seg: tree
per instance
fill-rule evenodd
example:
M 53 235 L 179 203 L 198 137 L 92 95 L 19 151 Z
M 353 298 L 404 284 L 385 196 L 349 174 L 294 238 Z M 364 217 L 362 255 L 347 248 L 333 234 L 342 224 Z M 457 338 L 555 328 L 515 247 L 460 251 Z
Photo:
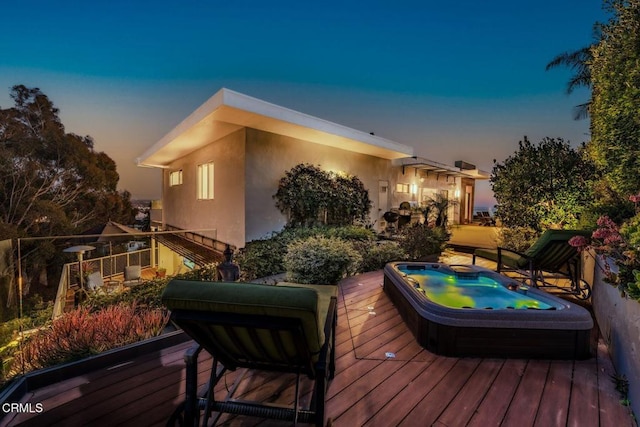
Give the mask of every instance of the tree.
M 0 110 L 0 169 L 4 178 L 0 181 L 0 231 L 5 238 L 34 237 L 73 234 L 93 226 L 107 218 L 126 223 L 132 223 L 135 213 L 131 205 L 129 192 L 119 193 L 116 188 L 119 178 L 114 161 L 104 153 L 95 151 L 92 137 L 67 133 L 59 117 L 59 111 L 41 89 L 15 85 L 10 92 L 15 106 Z M 31 273 L 38 273 L 34 269 L 43 267 L 59 250 L 52 241 L 45 241 L 23 247 L 23 255 L 34 251 L 30 261 Z
M 427 223 L 430 223 L 432 218 L 434 226 L 448 228 L 448 218 L 449 208 L 456 206 L 460 203 L 456 200 L 452 200 L 440 193 L 437 193 L 434 198 L 429 198 L 426 203 L 423 210 L 423 214 Z
M 589 89 L 591 88 L 591 77 L 590 64 L 592 60 L 591 45 L 572 52 L 565 52 L 557 56 L 546 65 L 546 71 L 559 66 L 564 66 L 570 68 L 574 73 L 568 81 L 566 90 L 567 94 L 571 94 L 576 89 L 583 87 Z M 574 120 L 586 119 L 589 115 L 590 101 L 577 105 L 574 109 Z
M 600 172 L 601 178 L 597 184 L 597 198 L 599 207 L 614 206 L 618 212 L 621 208 L 633 216 L 633 211 L 628 200 L 631 195 L 637 194 L 640 189 L 640 14 L 640 0 L 610 0 L 605 3 L 612 16 L 608 22 L 602 26 L 601 39 L 591 50 L 593 58 L 591 64 L 592 93 L 591 114 L 591 141 L 588 146 L 589 152 Z
M 321 223 L 335 225 L 346 225 L 351 224 L 356 220 L 365 220 L 372 205 L 367 192 L 363 184 L 357 177 L 323 171 L 319 167 L 308 164 L 300 164 L 285 173 L 284 177 L 280 180 L 277 193 L 273 196 L 280 211 L 288 217 L 288 224 L 294 226 L 311 226 Z
M 591 200 L 591 181 L 594 171 L 594 167 L 585 155 L 583 146 L 576 150 L 561 138 L 545 138 L 535 146 L 525 137 L 519 144 L 519 149 L 502 163 L 495 161 L 490 180 L 497 202 L 497 215 L 506 227 L 529 227 L 539 231 L 552 226 L 575 227 L 582 212 Z

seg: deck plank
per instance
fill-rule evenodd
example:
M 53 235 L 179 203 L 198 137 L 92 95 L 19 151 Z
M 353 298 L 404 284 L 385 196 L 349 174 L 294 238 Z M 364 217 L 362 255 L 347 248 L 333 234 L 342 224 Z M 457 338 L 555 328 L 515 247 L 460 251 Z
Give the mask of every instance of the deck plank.
M 411 427 L 419 425 L 433 425 L 438 418 L 462 388 L 479 365 L 481 361 L 480 359 L 459 359 L 452 369 L 448 371 L 444 380 L 439 382 L 401 421 L 398 425 L 400 426 Z
M 379 402 L 383 407 L 374 417 L 367 421 L 366 426 L 398 425 L 402 420 L 424 397 L 427 393 L 437 386 L 440 382 L 455 365 L 460 360 L 453 358 L 439 357 L 408 384 L 388 402 Z M 415 425 L 430 425 L 428 424 L 412 424 Z
M 486 395 L 491 385 L 495 380 L 505 362 L 503 359 L 484 359 L 457 395 L 455 395 L 442 414 L 436 421 L 436 425 L 449 426 L 460 426 L 467 425 L 478 407 Z
M 619 393 L 615 388 L 614 380 L 615 372 L 608 350 L 604 342 L 600 341 L 597 346 L 598 386 L 599 417 L 601 426 L 609 426 L 630 427 L 635 424 L 631 420 L 629 408 L 619 403 L 622 398 Z
M 496 426 L 500 426 L 515 396 L 515 393 L 522 379 L 526 365 L 526 361 L 521 359 L 510 359 L 505 361 L 498 374 L 468 425 L 473 427 Z
M 546 360 L 530 360 L 527 364 L 523 377 L 517 389 L 514 397 L 505 416 L 504 424 L 508 426 L 518 426 L 522 427 L 529 426 L 533 426 L 538 408 L 541 400 L 549 369 L 550 362 Z
M 536 417 L 534 425 L 538 427 L 558 426 L 567 424 L 568 407 L 571 397 L 571 384 L 573 377 L 574 361 L 552 361 L 550 367 L 544 388 L 539 408 Z
M 587 361 L 583 361 L 575 364 L 574 375 L 571 390 L 571 399 L 569 409 L 569 413 L 568 426 L 584 427 L 599 426 L 598 393 L 597 388 L 589 385 L 593 384 L 597 384 L 597 366 L 596 359 L 593 358 Z

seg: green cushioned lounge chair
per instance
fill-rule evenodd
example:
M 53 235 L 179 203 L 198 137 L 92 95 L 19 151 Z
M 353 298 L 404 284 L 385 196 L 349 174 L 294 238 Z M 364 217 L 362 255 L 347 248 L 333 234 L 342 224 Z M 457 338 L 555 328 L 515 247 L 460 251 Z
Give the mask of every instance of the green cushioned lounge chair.
M 578 269 L 579 255 L 575 247 L 570 246 L 568 242 L 573 236 L 590 236 L 590 232 L 578 230 L 546 230 L 529 249 L 524 252 L 519 252 L 500 247 L 493 249 L 475 249 L 473 256 L 474 265 L 477 257 L 484 258 L 496 262 L 496 269 L 497 273 L 513 271 L 522 274 L 532 285 L 537 287 L 550 286 L 557 287 L 548 281 L 548 277 L 564 277 L 570 279 L 570 288 L 562 287 L 558 288 L 575 295 L 581 299 L 588 299 L 591 293 L 591 288 L 587 282 L 579 279 Z
M 228 413 L 297 422 L 308 423 L 323 427 L 326 386 L 334 374 L 337 286 L 282 284 L 275 286 L 248 283 L 187 281 L 174 279 L 167 286 L 161 299 L 171 312 L 171 320 L 193 338 L 197 345 L 186 352 L 186 386 L 185 401 L 176 410 L 168 423 L 191 426 L 198 425 L 200 418 L 206 426 L 211 413 Z M 235 370 L 243 368 L 292 373 L 297 374 L 294 407 L 243 401 L 233 399 L 234 386 L 225 398 L 216 400 L 213 390 L 227 370 Z M 198 356 L 203 349 L 214 357 L 210 380 L 203 393 L 197 394 Z M 314 381 L 313 397 L 308 408 L 299 408 L 299 384 L 301 375 L 305 375 Z

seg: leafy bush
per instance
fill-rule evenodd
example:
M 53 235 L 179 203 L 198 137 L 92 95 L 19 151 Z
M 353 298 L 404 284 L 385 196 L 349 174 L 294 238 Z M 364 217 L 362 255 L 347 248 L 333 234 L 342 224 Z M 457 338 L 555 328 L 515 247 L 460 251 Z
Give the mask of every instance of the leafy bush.
M 397 261 L 406 259 L 407 255 L 405 251 L 395 242 L 391 241 L 384 241 L 371 245 L 363 252 L 359 252 L 363 254 L 363 258 L 359 270 L 364 272 L 378 270 L 384 268 L 385 264 L 392 261 Z
M 440 255 L 445 248 L 450 236 L 444 227 L 430 227 L 425 224 L 416 223 L 402 229 L 400 241 L 400 246 L 407 254 L 410 260 L 419 260 L 432 255 Z
M 219 263 L 211 263 L 196 269 L 191 270 L 181 274 L 177 275 L 176 278 L 187 280 L 200 281 L 216 281 L 218 276 L 217 268 Z
M 109 294 L 92 295 L 80 304 L 85 307 L 89 307 L 94 312 L 110 306 L 121 304 L 134 305 L 142 306 L 152 308 L 160 308 L 164 307 L 161 301 L 161 295 L 170 278 L 160 278 L 147 281 L 132 287 L 125 292 L 121 292 Z
M 268 239 L 256 240 L 247 243 L 239 252 L 235 258 L 236 263 L 240 266 L 241 280 L 248 281 L 284 272 L 283 259 L 286 248 L 283 240 L 275 235 Z
M 348 242 L 337 238 L 328 238 L 320 236 L 309 238 L 305 240 L 297 240 L 289 244 L 283 261 L 287 272 L 287 280 L 299 283 L 324 284 L 335 284 L 346 275 L 354 273 L 357 266 L 361 261 L 361 257 Z
M 351 224 L 357 220 L 364 220 L 368 215 L 371 205 L 368 193 L 363 184 L 357 177 L 323 171 L 319 167 L 309 164 L 300 164 L 286 172 L 284 177 L 280 179 L 278 189 L 274 197 L 278 209 L 288 217 L 288 223 L 293 226 L 313 226 L 321 223 L 340 225 Z
M 21 352 L 16 353 L 13 367 L 14 373 L 23 370 L 30 371 L 77 360 L 128 344 L 140 341 L 160 334 L 168 321 L 168 312 L 164 309 L 141 309 L 134 304 L 129 305 L 118 304 L 93 313 L 89 307 L 80 307 L 53 321 L 51 327 L 40 331 L 30 336 L 25 342 Z
M 248 281 L 284 272 L 286 270 L 284 264 L 284 257 L 287 251 L 287 246 L 294 241 L 320 236 L 328 238 L 338 238 L 352 242 L 362 242 L 362 247 L 368 247 L 375 238 L 373 231 L 360 226 L 350 225 L 351 226 L 333 227 L 322 226 L 314 227 L 287 227 L 280 232 L 274 233 L 268 238 L 249 242 L 240 251 L 235 259 L 241 269 L 241 280 Z M 362 249 L 358 245 L 358 250 Z
M 581 214 L 592 202 L 592 183 L 595 172 L 595 167 L 585 154 L 584 145 L 576 149 L 560 138 L 544 138 L 537 144 L 533 144 L 526 137 L 519 143 L 518 150 L 501 163 L 494 162 L 490 182 L 497 201 L 497 216 L 506 227 L 528 227 L 540 231 L 552 224 L 568 228 L 575 227 Z
M 373 230 L 361 226 L 351 225 L 338 227 L 328 227 L 318 228 L 319 234 L 323 234 L 327 237 L 336 237 L 344 240 L 355 241 L 353 240 L 370 242 L 376 239 L 376 236 Z
M 526 251 L 537 239 L 540 235 L 540 233 L 532 228 L 524 227 L 503 227 L 501 230 L 498 240 L 498 246 L 513 250 L 520 252 Z

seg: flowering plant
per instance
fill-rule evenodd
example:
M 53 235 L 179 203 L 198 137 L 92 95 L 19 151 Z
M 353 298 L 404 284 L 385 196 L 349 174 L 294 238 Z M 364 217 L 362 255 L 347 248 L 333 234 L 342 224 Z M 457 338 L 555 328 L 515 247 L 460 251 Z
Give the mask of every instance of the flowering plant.
M 636 205 L 636 215 L 619 227 L 616 223 L 607 216 L 600 217 L 597 222 L 597 228 L 592 234 L 590 241 L 582 236 L 576 236 L 569 240 L 569 244 L 581 251 L 585 249 L 591 249 L 597 254 L 601 255 L 604 260 L 604 267 L 605 281 L 617 286 L 623 295 L 627 295 L 635 299 L 640 299 L 640 213 L 637 205 L 640 201 L 640 194 L 629 197 Z M 610 261 L 617 265 L 617 273 L 611 270 Z

